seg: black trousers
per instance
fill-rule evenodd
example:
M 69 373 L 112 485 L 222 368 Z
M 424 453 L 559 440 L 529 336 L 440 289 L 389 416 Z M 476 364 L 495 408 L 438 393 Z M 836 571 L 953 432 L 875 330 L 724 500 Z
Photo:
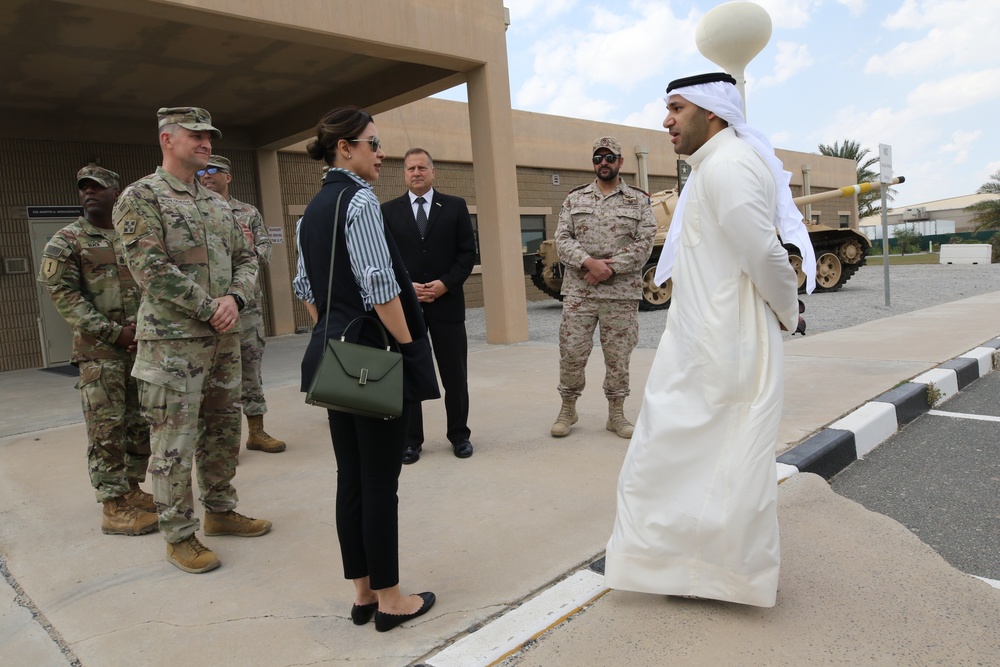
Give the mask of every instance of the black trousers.
M 379 590 L 399 584 L 398 545 L 398 479 L 401 471 L 406 429 L 411 404 L 405 404 L 400 418 L 389 421 L 328 410 L 328 418 L 337 467 L 336 521 L 345 577 L 352 580 L 369 576 L 371 589 Z
M 433 351 L 444 392 L 444 397 L 447 425 L 447 438 L 452 445 L 470 437 L 471 432 L 468 426 L 469 404 L 468 379 L 468 347 L 465 321 L 439 321 L 425 315 Z M 424 441 L 424 434 L 421 404 L 417 403 L 411 413 L 406 442 L 407 446 L 414 447 L 420 446 Z

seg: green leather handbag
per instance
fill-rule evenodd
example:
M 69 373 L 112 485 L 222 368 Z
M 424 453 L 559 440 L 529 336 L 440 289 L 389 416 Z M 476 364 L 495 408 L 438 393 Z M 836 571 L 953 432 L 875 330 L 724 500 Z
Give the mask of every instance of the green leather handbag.
M 363 314 L 350 322 L 339 339 L 327 337 L 329 321 L 327 316 L 324 334 L 325 344 L 322 356 L 306 395 L 306 403 L 328 409 L 388 420 L 400 417 L 403 409 L 403 363 L 401 354 L 390 349 L 385 328 L 378 319 Z M 371 347 L 346 341 L 347 332 L 356 323 L 371 320 L 382 333 L 383 347 Z M 329 311 L 332 288 L 333 265 L 341 193 L 337 201 L 327 298 L 327 314 Z

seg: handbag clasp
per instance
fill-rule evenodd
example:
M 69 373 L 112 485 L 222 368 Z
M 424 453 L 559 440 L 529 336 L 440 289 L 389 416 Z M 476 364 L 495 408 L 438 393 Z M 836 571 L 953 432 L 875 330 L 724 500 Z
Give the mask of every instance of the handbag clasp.
M 366 385 L 367 381 L 368 373 L 368 368 L 362 368 L 359 377 L 359 385 Z

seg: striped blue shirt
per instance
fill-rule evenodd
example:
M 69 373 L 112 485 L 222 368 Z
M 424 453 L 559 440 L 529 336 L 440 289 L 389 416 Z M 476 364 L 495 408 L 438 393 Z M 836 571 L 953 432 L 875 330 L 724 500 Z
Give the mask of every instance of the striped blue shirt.
M 386 232 L 380 204 L 370 185 L 350 170 L 337 169 L 364 187 L 351 199 L 346 216 L 346 241 L 353 274 L 361 295 L 366 310 L 371 310 L 374 304 L 383 304 L 389 302 L 401 292 L 394 273 L 385 237 Z
M 295 233 L 296 246 L 298 255 L 297 260 L 297 271 L 292 283 L 294 292 L 299 299 L 308 303 L 314 304 L 315 300 L 312 293 L 312 288 L 306 273 L 300 238 L 300 230 L 302 219 L 301 216 L 296 224 Z

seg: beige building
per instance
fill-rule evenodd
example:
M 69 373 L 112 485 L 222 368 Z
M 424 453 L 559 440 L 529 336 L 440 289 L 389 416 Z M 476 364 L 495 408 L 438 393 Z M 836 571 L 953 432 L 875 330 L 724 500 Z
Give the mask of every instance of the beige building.
M 923 235 L 972 232 L 976 230 L 977 224 L 971 221 L 976 214 L 965 209 L 976 203 L 998 199 L 996 194 L 972 194 L 886 209 L 887 223 L 891 229 L 900 225 L 917 230 Z M 864 217 L 860 222 L 860 229 L 871 238 L 881 238 L 881 215 Z
M 524 277 L 522 255 L 554 232 L 559 207 L 568 190 L 593 178 L 589 146 L 598 135 L 615 134 L 625 147 L 629 180 L 659 191 L 676 185 L 677 160 L 662 132 L 510 110 L 503 0 L 421 0 L 420 4 L 383 0 L 297 0 L 288 4 L 263 0 L 66 0 L 6 0 L 0 4 L 0 55 L 7 64 L 0 92 L 0 371 L 61 364 L 70 358 L 68 329 L 35 279 L 41 250 L 52 233 L 78 215 L 74 173 L 89 161 L 116 170 L 128 183 L 149 173 L 160 163 L 154 112 L 160 106 L 203 106 L 224 135 L 214 148 L 234 162 L 234 196 L 260 207 L 276 247 L 271 265 L 262 275 L 266 288 L 265 316 L 269 335 L 289 334 L 309 321 L 290 289 L 295 267 L 294 224 L 319 185 L 320 168 L 301 148 L 321 114 L 333 106 L 352 104 L 372 110 L 389 155 L 375 189 L 383 201 L 403 193 L 401 157 L 407 148 L 420 144 L 435 156 L 440 190 L 466 198 L 475 212 L 481 260 L 467 290 L 470 305 L 485 305 L 489 343 L 509 343 L 527 339 L 526 298 L 542 298 Z M 779 150 L 799 195 L 807 181 L 814 192 L 847 184 L 855 177 L 851 161 Z M 812 206 L 812 215 L 831 225 L 847 212 L 851 226 L 858 226 L 852 201 L 836 200 Z M 469 104 L 424 98 L 464 82 Z

